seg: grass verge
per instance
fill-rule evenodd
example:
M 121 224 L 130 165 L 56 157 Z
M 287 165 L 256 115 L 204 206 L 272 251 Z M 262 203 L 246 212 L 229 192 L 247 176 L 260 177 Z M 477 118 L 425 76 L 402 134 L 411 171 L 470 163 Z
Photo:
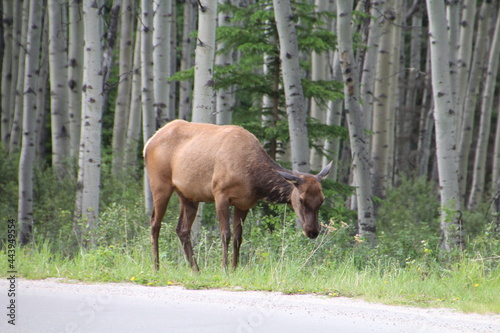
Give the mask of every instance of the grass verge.
M 48 242 L 41 242 L 36 245 L 17 249 L 16 254 L 17 269 L 20 276 L 29 279 L 42 279 L 52 277 L 74 279 L 89 282 L 127 282 L 153 286 L 180 285 L 190 289 L 222 288 L 232 290 L 256 290 L 275 291 L 291 294 L 313 293 L 332 297 L 347 296 L 386 304 L 425 307 L 442 307 L 456 309 L 464 312 L 487 313 L 500 313 L 500 267 L 496 265 L 488 265 L 488 259 L 462 257 L 446 268 L 423 261 L 412 261 L 403 266 L 391 259 L 373 261 L 360 269 L 354 254 L 341 260 L 328 262 L 316 262 L 307 255 L 301 258 L 290 256 L 285 251 L 277 254 L 270 253 L 245 262 L 238 269 L 225 271 L 215 262 L 220 259 L 220 255 L 213 254 L 216 260 L 206 261 L 202 259 L 199 263 L 203 270 L 199 273 L 193 273 L 184 261 L 163 260 L 159 273 L 153 271 L 149 252 L 142 248 L 131 250 L 110 246 L 81 251 L 72 257 L 65 257 L 53 252 Z M 5 251 L 0 251 L 0 272 L 7 272 L 7 256 Z

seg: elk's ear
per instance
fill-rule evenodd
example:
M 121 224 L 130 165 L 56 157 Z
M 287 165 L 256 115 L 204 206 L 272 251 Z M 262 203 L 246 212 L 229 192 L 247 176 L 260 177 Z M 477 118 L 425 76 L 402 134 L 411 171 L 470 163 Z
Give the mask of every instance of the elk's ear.
M 328 175 L 331 169 L 333 162 L 332 160 L 331 162 L 324 167 L 320 173 L 316 176 L 317 178 L 320 182 L 324 180 Z
M 297 176 L 287 172 L 277 171 L 284 179 L 291 183 L 295 185 L 300 185 L 303 181 L 303 179 Z

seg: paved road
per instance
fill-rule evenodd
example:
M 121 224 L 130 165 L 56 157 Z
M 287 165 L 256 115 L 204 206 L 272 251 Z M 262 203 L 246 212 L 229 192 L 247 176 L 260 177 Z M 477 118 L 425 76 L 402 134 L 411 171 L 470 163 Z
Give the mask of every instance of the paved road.
M 262 332 L 435 332 L 500 332 L 500 315 L 489 315 L 463 314 L 441 309 L 421 309 L 380 305 L 347 298 L 331 298 L 309 295 L 284 295 L 277 293 L 210 290 L 186 290 L 180 287 L 148 287 L 131 284 L 97 284 L 61 283 L 54 279 L 38 281 L 18 280 L 16 285 L 15 310 L 15 326 L 8 324 L 7 307 L 10 300 L 7 295 L 10 283 L 5 279 L 0 280 L 1 303 L 5 313 L 0 324 L 0 332 L 201 332 L 235 332 L 239 333 Z

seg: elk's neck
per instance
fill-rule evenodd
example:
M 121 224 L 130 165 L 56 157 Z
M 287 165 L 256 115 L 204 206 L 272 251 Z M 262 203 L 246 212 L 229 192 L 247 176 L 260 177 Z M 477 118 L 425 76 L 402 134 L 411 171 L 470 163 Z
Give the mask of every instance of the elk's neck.
M 256 194 L 260 199 L 268 202 L 281 203 L 291 203 L 291 194 L 294 186 L 278 174 L 277 171 L 284 171 L 291 172 L 276 164 L 272 164 L 267 167 L 260 170 L 257 174 L 254 180 Z

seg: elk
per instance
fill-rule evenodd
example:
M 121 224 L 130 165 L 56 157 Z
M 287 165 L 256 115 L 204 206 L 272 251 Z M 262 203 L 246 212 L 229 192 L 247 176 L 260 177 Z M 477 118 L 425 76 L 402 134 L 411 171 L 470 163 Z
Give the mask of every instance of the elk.
M 176 192 L 180 202 L 180 212 L 176 232 L 184 249 L 187 260 L 194 271 L 198 271 L 198 266 L 194 255 L 190 238 L 191 227 L 195 218 L 199 202 L 215 202 L 216 212 L 219 223 L 223 250 L 223 267 L 228 268 L 228 249 L 231 237 L 230 222 L 230 206 L 234 206 L 233 231 L 233 252 L 232 265 L 234 269 L 238 264 L 240 247 L 242 243 L 242 225 L 249 210 L 260 200 L 291 205 L 301 222 L 304 234 L 314 240 L 320 233 L 320 225 L 318 221 L 318 211 L 324 200 L 321 183 L 329 173 L 332 163 L 328 164 L 318 175 L 288 171 L 273 161 L 265 151 L 255 136 L 243 128 L 231 125 L 221 126 L 209 124 L 191 123 L 181 120 L 175 120 L 160 128 L 146 143 L 143 153 L 153 199 L 153 210 L 150 222 L 154 269 L 159 270 L 159 260 L 158 239 L 162 221 L 171 195 Z

